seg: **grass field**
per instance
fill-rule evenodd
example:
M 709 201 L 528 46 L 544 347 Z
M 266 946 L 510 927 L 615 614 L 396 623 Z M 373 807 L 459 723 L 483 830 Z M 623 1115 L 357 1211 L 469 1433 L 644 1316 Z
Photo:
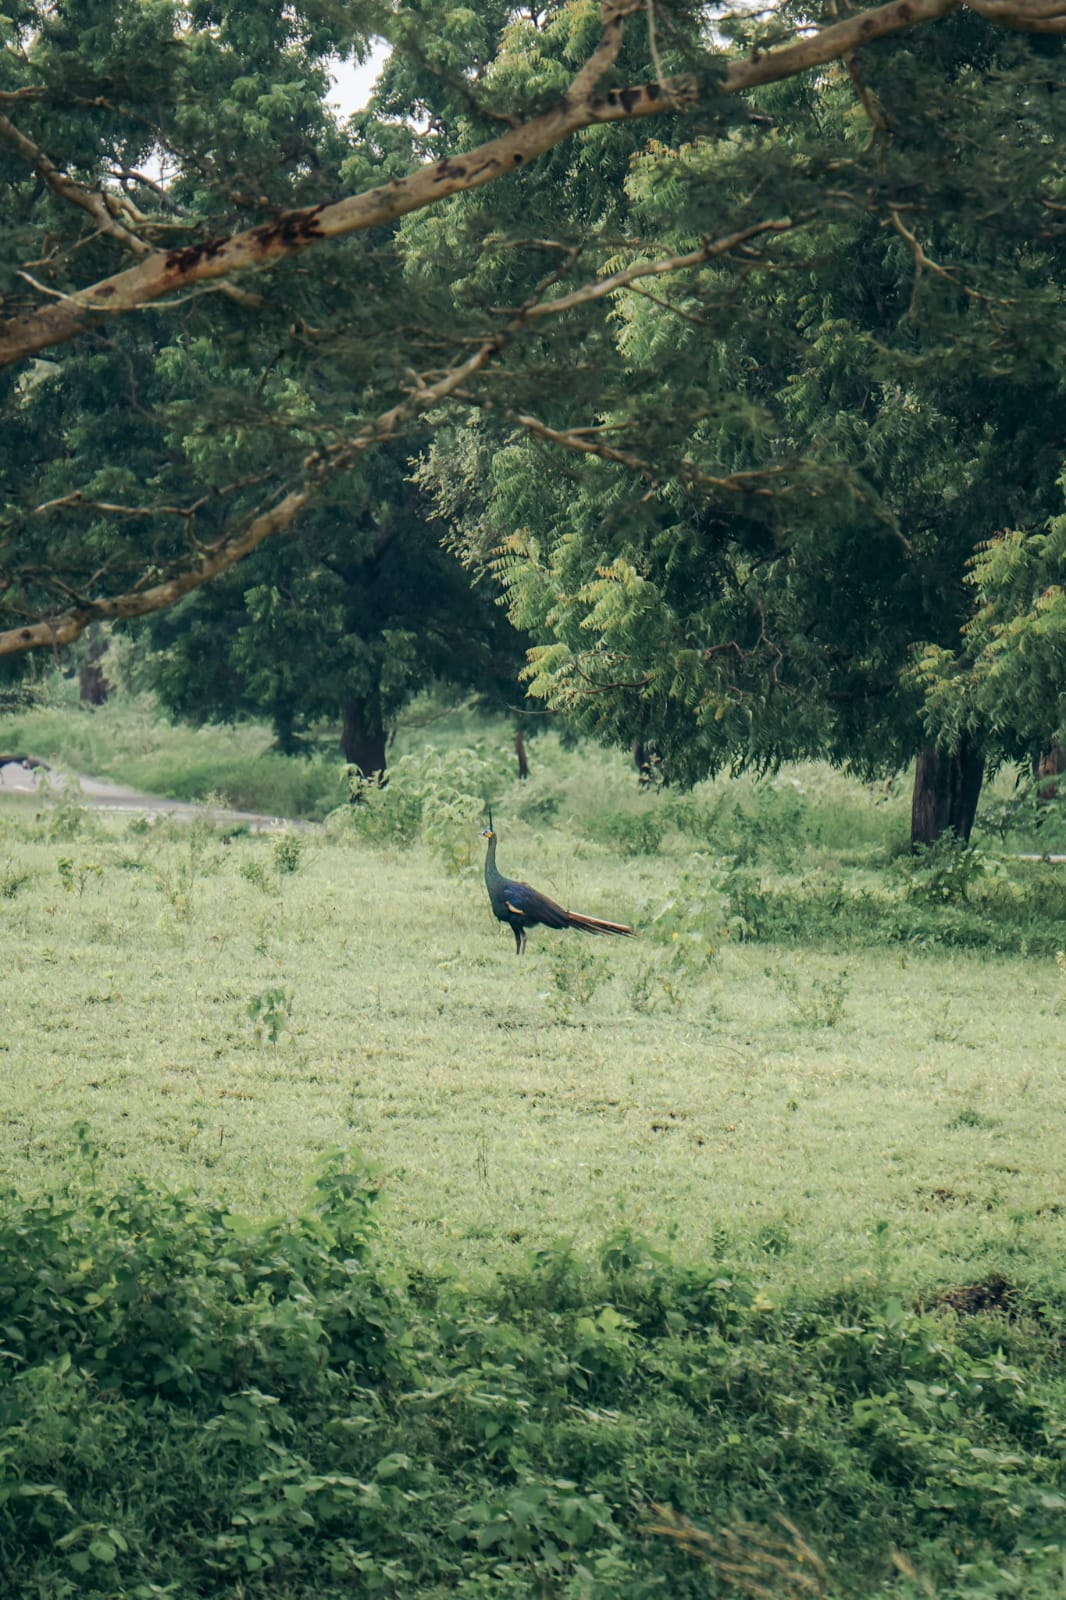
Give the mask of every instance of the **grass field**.
M 816 766 L 759 785 L 717 783 L 688 796 L 639 794 L 620 759 L 539 740 L 527 784 L 513 780 L 506 744 L 496 737 L 399 757 L 391 786 L 322 828 L 269 838 L 99 818 L 74 800 L 0 809 L 2 1157 L 7 1182 L 31 1203 L 73 1185 L 181 1189 L 207 1214 L 298 1217 L 325 1150 L 358 1148 L 380 1168 L 384 1256 L 416 1279 L 487 1297 L 484 1324 L 544 1340 L 570 1295 L 567 1339 L 593 1339 L 605 1370 L 602 1404 L 623 1409 L 623 1355 L 643 1329 L 637 1284 L 650 1271 L 745 1283 L 744 1314 L 774 1321 L 773 1353 L 746 1321 L 729 1348 L 776 1372 L 798 1335 L 797 1308 L 821 1306 L 833 1357 L 824 1382 L 839 1395 L 842 1338 L 943 1354 L 953 1372 L 978 1360 L 972 1338 L 921 1322 L 925 1307 L 972 1304 L 993 1316 L 979 1348 L 1010 1345 L 1022 1385 L 1041 1384 L 1061 1364 L 1066 869 L 1013 860 L 1013 846 L 910 862 L 904 790 L 864 787 Z M 857 1512 L 814 1494 L 811 1463 L 785 1455 L 738 1477 L 712 1515 L 805 1511 L 825 1553 L 840 1557 L 834 1578 L 808 1591 L 770 1565 L 771 1594 L 1053 1596 L 1056 1511 L 1018 1513 L 996 1556 L 978 1514 L 956 1545 L 951 1511 L 881 1506 L 867 1561 Z M 379 1591 L 639 1595 L 655 1593 L 667 1570 L 674 1594 L 725 1592 L 660 1561 L 640 1580 L 569 1552 L 563 1576 L 518 1539 L 512 1565 L 381 1566 Z M 481 879 L 480 816 L 492 796 L 502 868 L 567 903 L 641 930 L 633 942 L 533 930 L 518 961 L 510 933 L 491 919 Z M 667 1499 L 699 1520 L 721 1475 L 655 1411 L 633 1440 L 663 1436 L 655 1467 L 632 1465 L 595 1494 Z M 1001 1468 L 1052 1493 L 1054 1447 L 997 1437 Z M 783 1367 L 754 1412 L 740 1386 L 739 1418 L 778 1416 L 780 1395 L 813 1383 L 817 1352 Z M 868 1378 L 883 1408 L 933 1382 L 942 1356 Z M 323 1578 L 295 1578 L 278 1555 L 270 1585 L 246 1590 L 284 1600 L 335 1592 Z M 595 1288 L 568 1261 L 637 1261 L 624 1288 Z M 945 1410 L 944 1462 L 992 1449 Z M 486 1550 L 501 1516 L 486 1488 L 462 1501 Z M 86 1585 L 85 1567 L 61 1590 L 53 1568 L 23 1593 L 149 1593 Z M 505 1390 L 528 1359 L 477 1346 Z M 933 1581 L 887 1565 L 891 1543 L 919 1552 Z M 560 1511 L 545 1512 L 540 1546 L 558 1550 Z M 607 1469 L 554 1468 L 588 1490 Z M 461 1323 L 434 1298 L 434 1339 Z M 174 1591 L 236 1596 L 232 1571 L 218 1586 Z M 1001 1491 L 966 1478 L 974 1507 Z M 972 1402 L 988 1427 L 992 1377 Z M 532 1466 L 500 1467 L 504 1483 L 525 1483 Z M 1024 1527 L 1031 1553 L 1002 1554 Z
M 413 810 L 395 793 L 382 803 L 388 826 L 336 825 L 324 835 L 221 840 L 210 827 L 115 825 L 75 808 L 26 825 L 4 812 L 0 873 L 7 873 L 4 1167 L 22 1187 L 49 1182 L 78 1122 L 87 1122 L 107 1162 L 259 1212 L 294 1205 L 322 1148 L 356 1143 L 386 1168 L 393 1226 L 424 1260 L 498 1260 L 511 1246 L 557 1235 L 591 1243 L 622 1223 L 699 1256 L 709 1245 L 760 1252 L 768 1280 L 882 1269 L 890 1258 L 917 1283 L 977 1271 L 990 1250 L 1036 1256 L 1055 1223 L 1065 1066 L 1054 1046 L 1066 993 L 1051 943 L 1064 874 L 1035 864 L 990 882 L 1012 912 L 1038 898 L 1043 922 L 1009 929 L 1017 953 L 988 948 L 975 888 L 961 904 L 912 905 L 885 859 L 902 808 L 817 770 L 780 782 L 741 821 L 712 797 L 675 803 L 690 830 L 717 811 L 719 832 L 765 863 L 723 870 L 703 839 L 671 822 L 670 801 L 628 796 L 629 777 L 605 757 L 556 755 L 554 771 L 523 790 L 495 773 L 501 864 L 569 904 L 642 926 L 641 941 L 589 940 L 535 929 L 524 960 L 490 914 L 481 881 L 476 798 L 427 831 L 437 847 L 398 836 Z M 788 930 L 785 939 L 738 937 L 738 909 Z M 494 752 L 453 761 L 476 784 L 493 776 Z M 614 813 L 589 801 L 610 791 L 622 797 Z

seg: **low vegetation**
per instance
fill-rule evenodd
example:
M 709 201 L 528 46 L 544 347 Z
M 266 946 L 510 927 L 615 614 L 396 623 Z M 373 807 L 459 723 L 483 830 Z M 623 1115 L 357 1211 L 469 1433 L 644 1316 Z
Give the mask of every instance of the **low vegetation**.
M 6 1474 L 0 1505 L 0 1546 L 11 1591 L 25 1596 L 346 1596 L 351 1594 L 641 1596 L 735 1592 L 781 1596 L 1058 1594 L 1063 1497 L 1054 1458 L 1061 1435 L 1061 1305 L 999 1282 L 906 1306 L 884 1281 L 777 1305 L 717 1250 L 686 1269 L 621 1231 L 591 1260 L 560 1244 L 527 1255 L 480 1290 L 453 1276 L 403 1278 L 374 1241 L 370 1213 L 377 1185 L 369 1168 L 330 1162 L 319 1173 L 312 1206 L 288 1220 L 251 1226 L 221 1206 L 158 1193 L 139 1182 L 107 1195 L 74 1163 L 65 1191 L 30 1205 L 8 1200 L 0 1218 Z
M 1053 1600 L 1062 1586 L 1062 1065 L 1053 1046 L 1066 1005 L 1064 869 L 1016 859 L 1019 835 L 983 830 L 976 851 L 908 855 L 904 789 L 860 787 L 819 766 L 681 795 L 640 793 L 621 760 L 537 740 L 530 781 L 518 784 L 506 740 L 491 734 L 397 757 L 388 789 L 339 808 L 322 828 L 258 837 L 216 825 L 107 819 L 78 801 L 6 803 L 0 813 L 0 887 L 5 928 L 3 1160 L 10 1187 L 0 1212 L 3 1443 L 0 1550 L 13 1592 L 36 1597 L 161 1595 L 306 1600 L 365 1593 L 619 1597 L 721 1595 Z M 522 961 L 486 906 L 478 828 L 492 798 L 502 866 L 580 909 L 637 923 L 642 939 L 616 943 L 534 930 Z

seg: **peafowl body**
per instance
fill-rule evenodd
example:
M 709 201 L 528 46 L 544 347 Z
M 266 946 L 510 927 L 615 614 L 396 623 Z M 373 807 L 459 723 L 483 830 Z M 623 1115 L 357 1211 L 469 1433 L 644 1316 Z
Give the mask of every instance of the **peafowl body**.
M 496 849 L 497 837 L 490 824 L 482 833 L 487 842 L 485 881 L 493 912 L 498 920 L 509 924 L 516 939 L 516 955 L 523 953 L 526 943 L 526 929 L 537 924 L 559 929 L 574 928 L 590 933 L 636 937 L 636 930 L 626 925 L 595 918 L 569 911 L 525 882 L 504 877 L 496 866 Z

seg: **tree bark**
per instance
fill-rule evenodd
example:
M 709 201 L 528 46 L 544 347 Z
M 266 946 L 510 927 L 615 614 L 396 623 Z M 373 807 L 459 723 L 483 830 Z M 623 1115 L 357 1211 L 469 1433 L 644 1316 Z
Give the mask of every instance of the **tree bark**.
M 1054 779 L 1066 773 L 1066 751 L 1057 743 L 1053 742 L 1049 747 L 1033 757 L 1033 776 L 1039 780 L 1047 778 Z M 1037 789 L 1037 797 L 1043 801 L 1055 800 L 1059 791 L 1058 784 L 1054 781 L 1046 783 L 1040 782 Z
M 984 774 L 984 755 L 971 741 L 965 739 L 954 753 L 947 753 L 932 745 L 925 747 L 918 756 L 913 787 L 911 838 L 912 846 L 934 844 L 945 832 L 952 831 L 963 844 L 969 842 Z
M 369 711 L 366 700 L 352 697 L 344 702 L 342 712 L 341 745 L 346 760 L 368 778 L 377 777 L 379 784 L 386 767 L 387 733 Z
M 110 693 L 111 686 L 100 663 L 107 648 L 107 640 L 97 635 L 92 641 L 79 673 L 79 697 L 82 704 L 100 706 L 106 702 Z
M 521 780 L 528 780 L 529 772 L 528 759 L 525 744 L 523 731 L 520 727 L 515 731 L 514 740 L 514 747 L 518 768 L 518 775 Z

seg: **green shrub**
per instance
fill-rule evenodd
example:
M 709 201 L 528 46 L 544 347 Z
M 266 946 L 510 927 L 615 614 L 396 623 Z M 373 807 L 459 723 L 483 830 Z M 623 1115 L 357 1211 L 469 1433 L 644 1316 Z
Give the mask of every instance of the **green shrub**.
M 930 905 L 958 905 L 968 900 L 975 885 L 988 875 L 989 865 L 981 852 L 968 846 L 950 832 L 941 836 L 933 845 L 919 845 L 910 857 L 899 857 L 895 867 L 904 879 L 907 898 L 919 904 Z
M 664 819 L 654 811 L 637 812 L 608 811 L 591 818 L 587 826 L 591 837 L 625 858 L 655 854 L 660 847 Z
M 83 1129 L 84 1170 L 66 1192 L 27 1203 L 9 1193 L 0 1205 L 0 1451 L 0 1553 L 10 1593 L 84 1600 L 157 1595 L 343 1600 L 355 1593 L 499 1597 L 546 1593 L 592 1600 L 697 1600 L 713 1582 L 745 1593 L 866 1600 L 897 1594 L 900 1571 L 916 1571 L 938 1600 L 1024 1593 L 1031 1600 L 1056 1600 L 1061 1576 L 1062 1473 L 1055 1456 L 1065 1384 L 1057 1355 L 1065 1306 L 1017 1285 L 971 1285 L 911 1310 L 881 1280 L 820 1300 L 774 1304 L 712 1248 L 705 1263 L 685 1266 L 630 1232 L 616 1233 L 593 1260 L 564 1245 L 539 1250 L 480 1288 L 447 1274 L 405 1286 L 373 1228 L 377 1175 L 356 1159 L 326 1161 L 307 1210 L 279 1222 L 249 1223 L 206 1203 L 133 1184 L 106 1194 L 92 1180 L 93 1149 Z M 778 1218 L 756 1232 L 762 1252 L 790 1249 L 788 1223 Z
M 290 874 L 298 871 L 303 857 L 304 843 L 303 837 L 292 829 L 286 829 L 274 838 L 271 853 L 274 866 L 279 874 Z
M 351 768 L 352 804 L 339 816 L 342 824 L 371 841 L 405 846 L 422 841 L 434 851 L 448 872 L 458 873 L 471 866 L 478 854 L 478 836 L 494 796 L 510 775 L 510 761 L 505 751 L 469 746 L 443 752 L 428 750 L 399 757 L 389 769 L 387 783 L 381 788 Z

